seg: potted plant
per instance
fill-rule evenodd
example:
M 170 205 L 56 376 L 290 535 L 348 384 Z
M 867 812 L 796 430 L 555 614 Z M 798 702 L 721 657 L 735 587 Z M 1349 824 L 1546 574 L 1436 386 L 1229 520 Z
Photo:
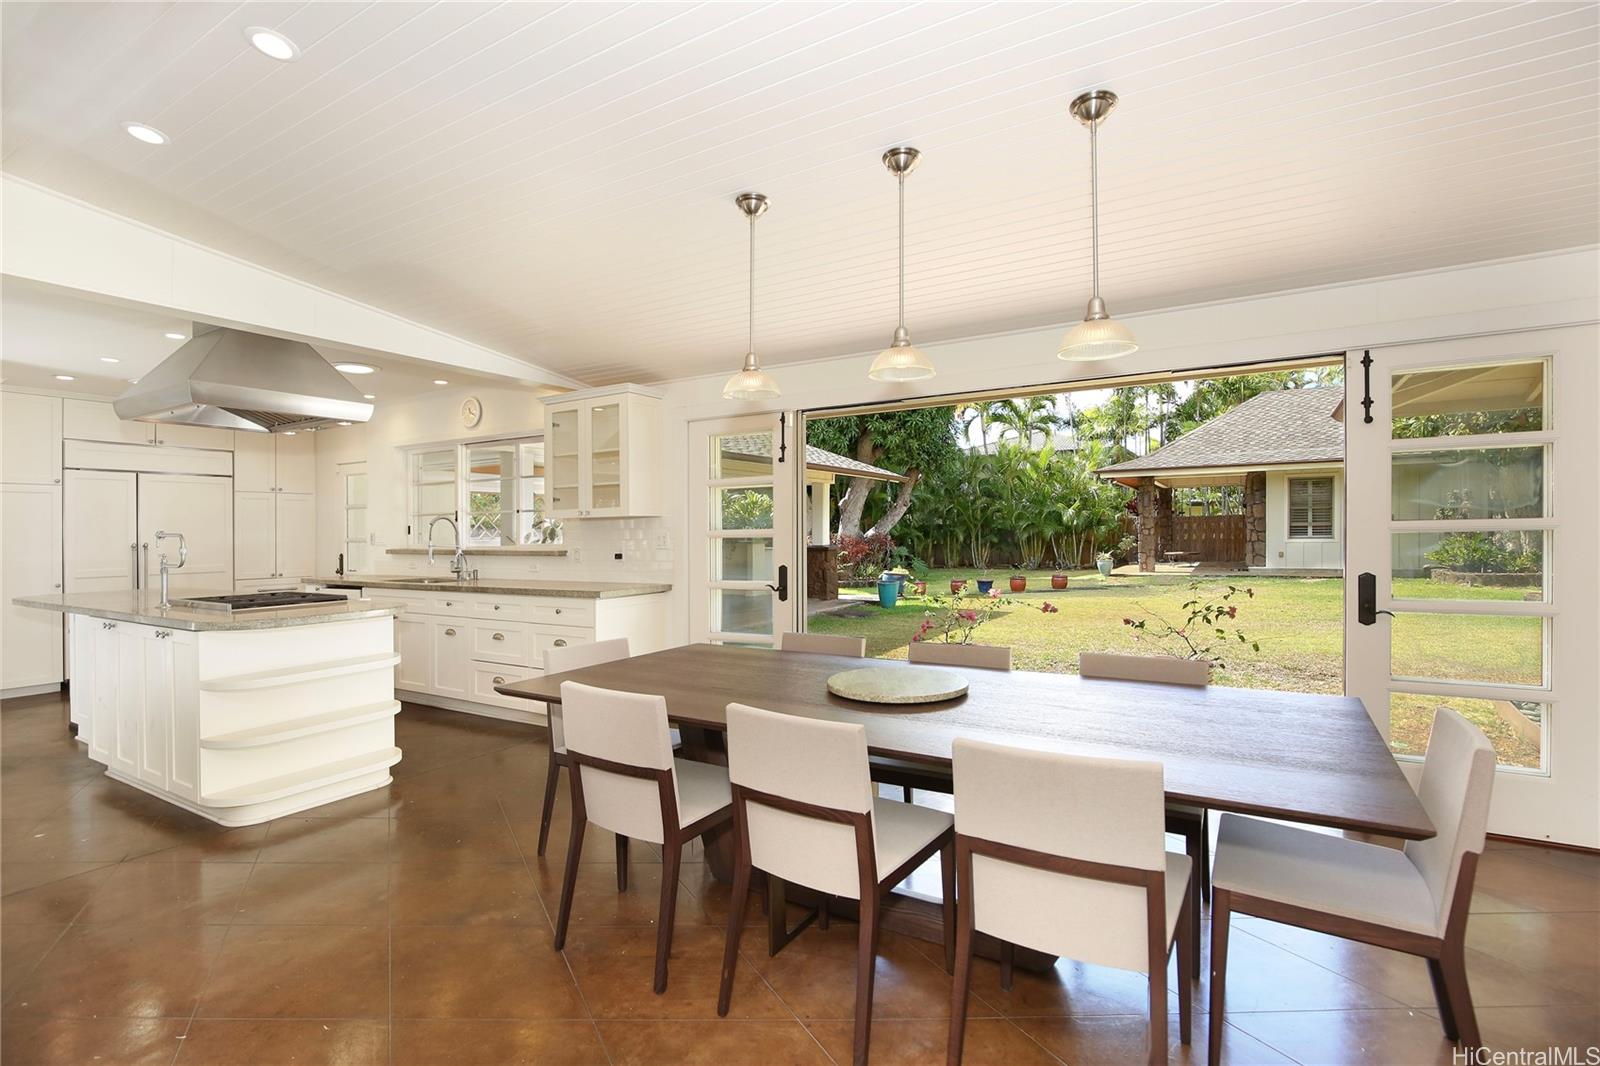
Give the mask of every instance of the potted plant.
M 1027 587 L 1027 577 L 1022 574 L 1014 574 L 1009 578 L 1010 590 L 1014 593 L 1020 593 L 1025 591 Z
M 1069 575 L 1061 571 L 1057 571 L 1051 575 L 1051 588 L 1054 590 L 1064 590 L 1068 588 L 1069 582 Z
M 1096 554 L 1096 567 L 1102 577 L 1106 578 L 1110 577 L 1114 566 L 1113 557 L 1111 553 L 1107 551 L 1103 551 Z
M 885 572 L 877 583 L 877 589 L 880 606 L 887 608 L 892 608 L 896 606 L 901 592 L 901 582 Z
M 976 578 L 977 590 L 980 595 L 988 595 L 991 590 L 994 583 L 992 579 Z
M 949 581 L 951 595 L 960 594 L 967 584 L 966 579 L 954 578 Z

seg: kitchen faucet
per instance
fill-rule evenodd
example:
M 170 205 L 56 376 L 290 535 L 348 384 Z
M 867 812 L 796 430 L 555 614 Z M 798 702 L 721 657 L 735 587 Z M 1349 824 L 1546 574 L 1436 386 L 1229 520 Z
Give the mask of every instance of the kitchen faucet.
M 182 533 L 157 530 L 155 537 L 157 542 L 170 538 L 177 538 L 179 547 L 178 564 L 171 568 L 165 551 L 159 555 L 160 575 L 160 601 L 158 606 L 163 609 L 172 607 L 169 597 L 169 569 L 180 569 L 185 565 L 187 558 L 186 540 Z
M 430 566 L 434 561 L 433 529 L 441 521 L 450 524 L 454 534 L 455 550 L 450 565 L 451 571 L 458 581 L 467 579 L 466 559 L 461 543 L 459 528 L 454 518 L 446 515 L 439 515 L 430 522 L 427 533 L 427 559 Z

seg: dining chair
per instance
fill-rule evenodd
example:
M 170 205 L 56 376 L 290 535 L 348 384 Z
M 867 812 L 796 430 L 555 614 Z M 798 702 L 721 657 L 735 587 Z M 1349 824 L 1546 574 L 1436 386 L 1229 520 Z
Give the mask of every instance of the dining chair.
M 914 664 L 967 667 L 1008 671 L 1012 669 L 1012 652 L 1011 647 L 969 644 L 951 644 L 935 642 L 915 641 L 908 646 L 908 660 Z
M 779 633 L 777 647 L 778 651 L 857 657 L 866 657 L 865 639 L 860 637 L 792 632 Z
M 731 779 L 737 854 L 718 1004 L 719 1017 L 728 1014 L 746 901 L 754 868 L 765 872 L 768 885 L 768 950 L 773 956 L 817 918 L 825 915 L 832 896 L 859 900 L 859 923 L 853 1061 L 863 1065 L 867 1060 L 882 896 L 938 852 L 943 876 L 946 970 L 953 966 L 955 895 L 951 814 L 875 796 L 868 771 L 866 733 L 860 724 L 824 721 L 776 713 L 735 703 L 727 707 L 728 772 Z M 787 881 L 822 894 L 817 907 L 790 930 L 785 911 Z
M 1196 908 L 1188 856 L 1165 851 L 1163 766 L 1158 762 L 1111 759 L 1032 750 L 961 738 L 953 742 L 958 910 L 956 957 L 947 1061 L 952 1066 L 961 1063 L 975 933 L 1082 962 L 1149 974 L 1149 1063 L 1167 1063 L 1167 963 L 1176 940 L 1180 973 L 1193 968 L 1199 945 L 1187 916 Z M 1189 989 L 1179 980 L 1180 1039 L 1190 1043 L 1192 1006 Z M 1003 964 L 1002 983 L 1008 985 L 1009 966 Z
M 562 683 L 572 803 L 572 823 L 554 942 L 557 951 L 564 948 L 584 834 L 589 821 L 617 835 L 618 891 L 624 890 L 628 840 L 634 838 L 661 845 L 662 869 L 654 984 L 656 994 L 665 992 L 683 845 L 731 818 L 729 778 L 724 767 L 674 758 L 667 722 L 666 701 L 662 696 L 607 690 L 569 681 Z
M 565 672 L 626 658 L 630 655 L 628 638 L 623 638 L 553 647 L 546 651 L 544 657 L 544 674 Z M 567 765 L 567 752 L 563 728 L 561 703 L 546 704 L 550 739 L 548 764 L 537 849 L 538 857 L 545 854 L 558 786 L 559 770 Z
M 1426 958 L 1443 1031 L 1448 1039 L 1476 1049 L 1481 1044 L 1464 961 L 1465 936 L 1476 866 L 1484 848 L 1495 766 L 1494 749 L 1482 732 L 1455 711 L 1440 706 L 1435 713 L 1418 789 L 1420 802 L 1438 832 L 1428 840 L 1410 841 L 1398 849 L 1232 814 L 1221 817 L 1213 878 L 1209 1063 L 1219 1062 L 1230 920 L 1238 912 Z
M 1079 674 L 1083 678 L 1149 682 L 1204 687 L 1209 685 L 1211 667 L 1208 662 L 1182 659 L 1170 656 L 1146 656 L 1083 652 L 1079 655 Z M 1200 936 L 1201 915 L 1199 901 L 1209 902 L 1211 897 L 1210 831 L 1208 809 L 1199 806 L 1170 802 L 1166 806 L 1166 831 L 1184 837 L 1186 853 L 1190 856 L 1198 895 L 1192 918 L 1196 939 Z M 1192 980 L 1199 980 L 1198 957 L 1196 968 L 1190 975 Z

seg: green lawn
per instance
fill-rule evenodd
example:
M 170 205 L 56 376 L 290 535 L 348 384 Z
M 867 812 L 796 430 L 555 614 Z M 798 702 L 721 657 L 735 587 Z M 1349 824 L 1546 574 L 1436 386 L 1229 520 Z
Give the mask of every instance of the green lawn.
M 1181 575 L 1115 576 L 1107 580 L 1094 571 L 1072 572 L 1067 591 L 1049 590 L 1049 572 L 1028 572 L 1029 591 L 1009 593 L 1010 571 L 938 571 L 929 574 L 929 591 L 947 590 L 951 577 L 990 578 L 1014 604 L 977 631 L 976 642 L 1011 646 L 1016 670 L 1074 672 L 1079 651 L 1155 653 L 1162 649 L 1148 639 L 1138 641 L 1121 619 L 1153 612 L 1181 622 L 1181 604 L 1190 598 L 1189 578 Z M 1333 693 L 1343 692 L 1343 578 L 1250 577 L 1203 579 L 1205 587 L 1221 591 L 1229 582 L 1254 589 L 1253 599 L 1235 598 L 1240 610 L 1234 624 L 1261 647 L 1258 652 L 1237 643 L 1230 646 L 1215 681 L 1228 686 Z M 1542 632 L 1538 619 L 1467 616 L 1402 615 L 1394 629 L 1394 672 L 1419 677 L 1538 682 L 1542 668 Z M 889 610 L 877 606 L 874 589 L 845 588 L 841 595 L 863 597 L 862 605 L 810 618 L 810 631 L 865 636 L 870 656 L 902 659 L 928 605 L 914 597 Z M 1538 749 L 1501 719 L 1489 701 L 1463 701 L 1459 709 L 1483 728 L 1499 750 L 1502 763 L 1538 766 Z M 1424 751 L 1434 698 L 1397 698 L 1393 710 L 1391 742 L 1397 751 Z M 1445 587 L 1421 578 L 1399 580 L 1395 592 L 1405 598 L 1523 599 L 1524 589 Z M 1048 599 L 1060 612 L 1046 615 L 1037 608 Z

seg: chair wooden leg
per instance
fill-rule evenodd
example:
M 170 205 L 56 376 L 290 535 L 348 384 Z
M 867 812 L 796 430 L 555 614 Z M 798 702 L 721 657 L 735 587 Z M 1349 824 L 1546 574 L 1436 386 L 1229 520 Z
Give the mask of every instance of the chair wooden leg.
M 947 973 L 953 973 L 956 959 L 956 882 L 954 841 L 952 836 L 940 849 L 940 859 L 942 887 L 942 912 L 945 965 Z
M 768 945 L 769 957 L 774 957 L 786 942 L 787 923 L 785 882 L 768 871 L 767 875 L 767 895 Z
M 628 883 L 628 868 L 629 838 L 619 835 L 615 839 L 615 850 L 617 873 L 617 888 L 619 892 L 626 891 Z
M 1192 1002 L 1194 991 L 1185 975 L 1192 975 L 1192 980 L 1198 980 L 1199 933 L 1188 921 L 1190 912 L 1198 912 L 1199 904 L 1192 885 L 1183 905 L 1184 913 L 1180 915 L 1177 933 L 1177 969 L 1181 1043 L 1186 1046 L 1191 1043 L 1192 1023 Z
M 718 1015 L 725 1017 L 730 1009 L 732 988 L 743 926 L 744 913 L 749 891 L 752 869 L 748 861 L 736 864 L 729 905 L 729 917 L 717 1010 Z
M 879 902 L 874 891 L 864 892 L 860 904 L 860 921 L 853 1051 L 853 1066 L 867 1066 L 869 1049 L 878 929 L 878 916 Z
M 1209 857 L 1210 849 L 1209 810 L 1202 808 L 1196 862 L 1199 875 L 1200 896 L 1196 899 L 1196 915 L 1197 929 L 1200 913 L 1200 901 L 1210 903 L 1211 895 L 1210 864 Z
M 830 908 L 834 896 L 824 894 L 821 898 L 819 905 L 817 924 L 821 930 L 826 931 L 830 928 Z
M 904 802 L 909 803 L 913 802 L 913 792 L 912 787 L 908 785 L 904 785 L 902 788 L 902 798 Z
M 1458 1041 L 1460 1037 L 1450 1000 L 1442 963 L 1440 959 L 1426 958 L 1436 1004 L 1439 1012 L 1444 1036 L 1453 1043 Z
M 1192 866 L 1191 881 L 1188 892 L 1189 906 L 1179 920 L 1186 924 L 1193 943 L 1198 947 L 1202 934 L 1202 919 L 1200 901 L 1202 897 L 1201 872 L 1204 865 L 1204 843 L 1198 846 L 1199 855 L 1191 855 Z M 1196 949 L 1191 955 L 1188 966 L 1184 966 L 1180 957 L 1179 980 L 1200 981 L 1200 953 Z
M 1000 984 L 1003 991 L 1011 991 L 1013 981 L 1015 948 L 1013 943 L 1002 940 L 1000 950 Z
M 537 849 L 537 855 L 541 857 L 545 854 L 559 779 L 560 767 L 554 748 L 551 747 L 547 767 L 547 778 L 545 787 Z
M 571 829 L 563 876 L 562 891 L 556 927 L 554 946 L 559 951 L 563 949 L 568 926 L 586 825 L 586 818 L 580 806 L 574 803 Z
M 1214 889 L 1212 897 L 1212 925 L 1210 971 L 1210 996 L 1208 1020 L 1208 1066 L 1219 1066 L 1221 1054 L 1220 1050 L 1225 1018 L 1223 1014 L 1229 929 L 1231 913 L 1231 894 L 1227 889 Z
M 1441 962 L 1444 982 L 1451 1008 L 1451 1012 L 1459 1032 L 1459 1042 L 1466 1048 L 1473 1049 L 1481 1046 L 1481 1039 L 1471 998 L 1464 958 L 1464 945 L 1459 941 L 1452 941 L 1447 937 Z
M 947 1051 L 947 1066 L 960 1066 L 963 1057 L 965 1029 L 973 952 L 973 930 L 970 904 L 963 902 L 958 914 L 955 951 L 956 955 L 952 992 L 951 1017 Z
M 1162 951 L 1159 965 L 1151 965 L 1149 976 L 1149 1050 L 1148 1061 L 1151 1066 L 1166 1066 L 1168 1059 L 1167 1024 L 1168 1018 L 1166 953 Z
M 660 902 L 654 988 L 656 994 L 662 994 L 666 990 L 668 979 L 668 967 L 672 942 L 681 857 L 683 841 L 667 840 L 663 845 Z

